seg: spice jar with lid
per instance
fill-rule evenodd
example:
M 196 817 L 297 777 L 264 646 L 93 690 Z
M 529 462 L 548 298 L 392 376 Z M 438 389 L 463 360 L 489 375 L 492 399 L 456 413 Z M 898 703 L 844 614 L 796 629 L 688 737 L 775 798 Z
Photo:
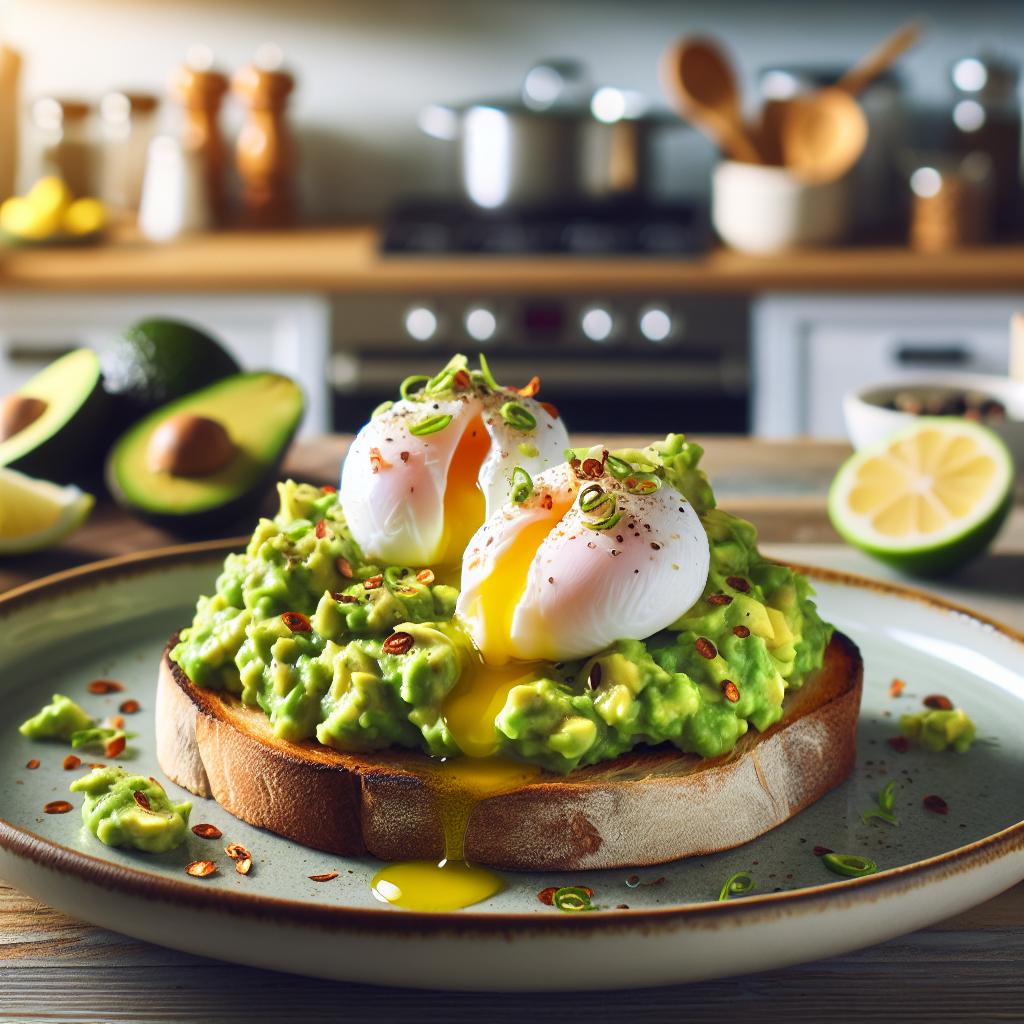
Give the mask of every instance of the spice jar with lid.
M 55 175 L 61 177 L 75 197 L 92 196 L 96 191 L 96 149 L 92 131 L 92 107 L 86 102 L 68 98 L 42 97 L 34 102 L 31 108 L 33 180 L 46 175 Z
M 138 211 L 149 143 L 155 134 L 159 101 L 153 94 L 119 91 L 106 94 L 100 104 L 103 144 L 101 164 L 101 196 L 111 209 L 133 213 Z

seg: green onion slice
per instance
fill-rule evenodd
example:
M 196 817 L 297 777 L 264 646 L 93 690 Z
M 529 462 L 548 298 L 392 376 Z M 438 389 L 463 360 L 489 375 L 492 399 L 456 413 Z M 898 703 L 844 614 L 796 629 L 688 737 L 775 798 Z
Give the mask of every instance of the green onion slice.
M 895 815 L 888 811 L 886 811 L 880 807 L 876 807 L 861 813 L 862 821 L 866 824 L 876 818 L 882 820 L 891 825 L 898 826 L 899 822 Z
M 893 810 L 897 785 L 895 781 L 889 781 L 880 792 L 878 800 L 879 807 L 886 812 L 890 812 Z
M 854 878 L 862 877 L 877 872 L 878 868 L 875 862 L 865 857 L 858 855 L 829 853 L 822 856 L 822 861 L 829 870 L 838 875 Z
M 626 461 L 616 456 L 609 454 L 605 463 L 606 468 L 616 480 L 621 480 L 634 473 L 633 467 Z
M 537 425 L 536 418 L 524 406 L 517 402 L 510 401 L 501 406 L 500 413 L 505 423 L 514 429 L 527 433 L 535 430 Z
M 583 512 L 588 513 L 594 511 L 601 505 L 608 501 L 609 497 L 614 502 L 614 496 L 607 494 L 599 484 L 593 483 L 582 489 L 579 498 L 579 506 Z
M 388 400 L 379 404 L 371 413 L 370 418 L 374 419 L 383 414 L 393 407 L 394 401 Z
M 748 872 L 742 871 L 734 874 L 727 879 L 722 888 L 718 898 L 719 902 L 726 901 L 732 897 L 745 895 L 755 888 L 755 881 Z
M 413 375 L 404 379 L 399 388 L 401 398 L 407 400 L 414 399 L 418 394 L 411 390 L 418 385 L 425 385 L 429 383 L 430 379 L 427 375 Z M 416 390 L 418 391 L 422 390 L 422 386 Z
M 662 479 L 654 473 L 644 472 L 631 472 L 623 481 L 628 492 L 634 494 L 650 494 L 659 490 L 662 485 Z
M 522 504 L 533 494 L 533 481 L 529 474 L 521 467 L 517 466 L 513 471 L 511 478 L 511 502 L 517 504 Z
M 603 519 L 592 521 L 584 521 L 584 526 L 589 529 L 599 531 L 607 530 L 615 526 L 621 519 L 623 514 L 620 510 L 615 510 Z
M 397 566 L 388 566 L 383 573 L 383 580 L 386 587 L 389 591 L 393 591 L 404 589 L 409 590 L 411 582 L 415 580 L 415 574 L 408 568 Z
M 570 886 L 557 889 L 552 898 L 553 905 L 558 909 L 564 912 L 574 912 L 589 911 L 594 909 L 589 891 L 583 888 Z
M 499 386 L 496 381 L 489 367 L 487 360 L 483 353 L 479 353 L 479 373 L 485 385 L 495 391 L 499 390 Z
M 425 418 L 409 428 L 410 435 L 419 436 L 424 436 L 439 432 L 447 427 L 451 422 L 453 417 L 449 414 L 436 414 Z

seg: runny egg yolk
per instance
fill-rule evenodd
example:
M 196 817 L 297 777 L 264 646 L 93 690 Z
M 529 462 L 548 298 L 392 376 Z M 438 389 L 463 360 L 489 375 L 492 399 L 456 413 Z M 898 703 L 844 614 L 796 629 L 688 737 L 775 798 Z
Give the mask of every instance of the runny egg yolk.
M 465 430 L 457 446 L 450 464 L 445 489 L 443 512 L 444 531 L 436 563 L 442 565 L 458 564 L 471 538 L 485 519 L 486 500 L 478 482 L 479 473 L 490 447 L 490 440 L 481 418 L 477 416 Z

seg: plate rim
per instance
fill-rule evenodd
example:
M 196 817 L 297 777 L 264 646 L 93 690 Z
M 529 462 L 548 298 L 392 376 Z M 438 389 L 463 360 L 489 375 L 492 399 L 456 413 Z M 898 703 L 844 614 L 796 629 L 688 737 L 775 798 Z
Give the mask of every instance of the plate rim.
M 154 875 L 50 840 L 0 818 L 0 849 L 47 869 L 71 874 L 81 882 L 149 900 L 156 898 L 206 911 L 220 911 L 244 917 L 273 915 L 280 923 L 376 933 L 458 934 L 551 933 L 552 929 L 574 933 L 665 930 L 683 926 L 717 928 L 752 919 L 763 920 L 822 909 L 822 905 L 873 903 L 892 892 L 914 888 L 952 876 L 1024 848 L 1024 819 L 977 840 L 930 857 L 860 878 L 826 883 L 778 893 L 765 893 L 725 902 L 708 901 L 661 908 L 597 910 L 586 914 L 549 916 L 523 912 L 403 912 L 392 909 L 308 903 L 294 899 L 218 889 L 204 890 L 190 883 Z M 109 558 L 54 573 L 0 594 L 0 618 L 52 596 L 86 588 L 100 581 L 139 574 L 166 563 L 213 561 L 246 545 L 246 536 L 173 545 Z M 953 615 L 1001 634 L 1024 649 L 1024 633 L 967 607 L 904 584 L 801 563 L 787 563 L 813 580 L 887 593 Z

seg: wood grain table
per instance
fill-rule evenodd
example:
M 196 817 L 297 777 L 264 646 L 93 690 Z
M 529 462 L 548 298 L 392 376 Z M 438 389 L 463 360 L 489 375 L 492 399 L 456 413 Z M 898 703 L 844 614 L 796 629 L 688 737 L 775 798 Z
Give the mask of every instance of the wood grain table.
M 587 1021 L 790 1022 L 794 1020 L 875 1022 L 1024 1021 L 1024 884 L 966 913 L 935 926 L 856 953 L 768 973 L 685 986 L 594 994 L 491 995 L 408 991 L 312 980 L 230 965 L 153 946 L 73 920 L 0 883 L 0 1022 L 203 1022 L 378 1022 Z M 855 571 L 881 573 L 878 567 L 838 544 L 824 514 L 824 488 L 846 451 L 843 445 L 709 439 L 706 462 L 723 505 L 756 521 L 769 552 Z M 1024 631 L 1024 508 L 1017 507 L 994 552 L 934 590 L 978 607 Z M 91 522 L 59 550 L 25 560 L 0 562 L 0 591 L 73 564 L 175 542 L 167 533 L 138 524 L 101 502 Z M 293 476 L 322 483 L 334 479 L 345 441 L 327 438 L 298 445 L 285 468 Z

